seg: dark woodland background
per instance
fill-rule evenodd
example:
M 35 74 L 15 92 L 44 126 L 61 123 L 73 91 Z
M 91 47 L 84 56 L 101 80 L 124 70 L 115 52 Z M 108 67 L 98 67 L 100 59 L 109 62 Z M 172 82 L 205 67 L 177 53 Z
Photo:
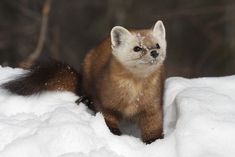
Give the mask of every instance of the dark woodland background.
M 195 77 L 204 76 L 219 76 L 235 74 L 235 1 L 229 0 L 0 0 L 0 65 L 16 67 L 19 62 L 26 58 L 35 51 L 42 51 L 41 56 L 47 57 L 51 56 L 58 59 L 66 62 L 72 65 L 79 70 L 83 59 L 87 51 L 98 44 L 104 37 L 108 35 L 112 27 L 116 25 L 121 25 L 128 28 L 149 28 L 153 26 L 156 21 L 160 19 L 164 22 L 167 33 L 168 51 L 167 66 L 168 76 L 175 76 Z

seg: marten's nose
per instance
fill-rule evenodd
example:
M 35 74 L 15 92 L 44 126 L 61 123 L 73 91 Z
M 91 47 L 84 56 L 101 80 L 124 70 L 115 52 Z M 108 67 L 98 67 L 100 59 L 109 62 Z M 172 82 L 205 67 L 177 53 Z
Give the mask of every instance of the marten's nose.
M 153 58 L 157 58 L 159 54 L 156 50 L 154 50 L 150 52 L 150 54 Z

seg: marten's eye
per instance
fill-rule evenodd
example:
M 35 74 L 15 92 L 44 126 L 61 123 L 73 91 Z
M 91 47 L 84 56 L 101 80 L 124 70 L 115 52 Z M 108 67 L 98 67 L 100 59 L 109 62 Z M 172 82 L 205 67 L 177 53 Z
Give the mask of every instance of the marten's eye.
M 136 46 L 132 49 L 136 52 L 138 52 L 142 50 L 142 48 L 138 46 Z
M 160 46 L 157 42 L 156 47 L 158 49 L 160 49 Z

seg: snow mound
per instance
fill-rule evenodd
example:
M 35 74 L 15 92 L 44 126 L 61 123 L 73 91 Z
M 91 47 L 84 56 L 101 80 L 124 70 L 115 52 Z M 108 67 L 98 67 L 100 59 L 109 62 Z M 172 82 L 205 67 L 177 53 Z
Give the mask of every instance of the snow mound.
M 235 151 L 234 147 L 235 143 L 235 76 L 229 76 L 231 77 L 211 78 L 186 79 L 180 78 L 171 78 L 167 80 L 166 85 L 164 110 L 165 114 L 164 130 L 165 134 L 173 134 L 175 138 L 177 156 L 182 157 L 233 157 L 235 156 Z
M 93 115 L 84 104 L 74 104 L 78 97 L 72 93 L 68 92 L 47 92 L 43 94 L 26 97 L 11 94 L 0 88 L 0 157 L 13 157 L 17 156 L 24 157 L 122 157 L 154 157 L 158 156 L 171 157 L 199 157 L 203 156 L 212 157 L 230 157 L 235 156 L 235 75 L 230 77 L 214 78 L 205 78 L 195 79 L 171 78 L 166 81 L 164 101 L 164 127 L 165 139 L 158 140 L 149 145 L 145 145 L 139 138 L 127 135 L 117 136 L 111 134 L 104 121 L 102 114 Z M 18 69 L 6 68 L 0 67 L 0 84 L 1 84 L 14 78 L 25 71 Z

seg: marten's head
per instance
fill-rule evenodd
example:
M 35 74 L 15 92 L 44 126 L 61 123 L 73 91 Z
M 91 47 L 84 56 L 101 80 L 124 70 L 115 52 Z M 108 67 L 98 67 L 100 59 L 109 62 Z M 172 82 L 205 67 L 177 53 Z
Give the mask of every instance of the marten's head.
M 122 64 L 126 67 L 133 72 L 142 73 L 150 73 L 150 71 L 154 71 L 157 67 L 157 66 L 162 64 L 165 59 L 166 55 L 166 48 L 165 29 L 162 21 L 157 21 L 153 28 L 149 29 L 139 30 L 128 30 L 123 27 L 119 26 L 115 26 L 111 31 L 111 39 L 113 54 L 118 60 Z

